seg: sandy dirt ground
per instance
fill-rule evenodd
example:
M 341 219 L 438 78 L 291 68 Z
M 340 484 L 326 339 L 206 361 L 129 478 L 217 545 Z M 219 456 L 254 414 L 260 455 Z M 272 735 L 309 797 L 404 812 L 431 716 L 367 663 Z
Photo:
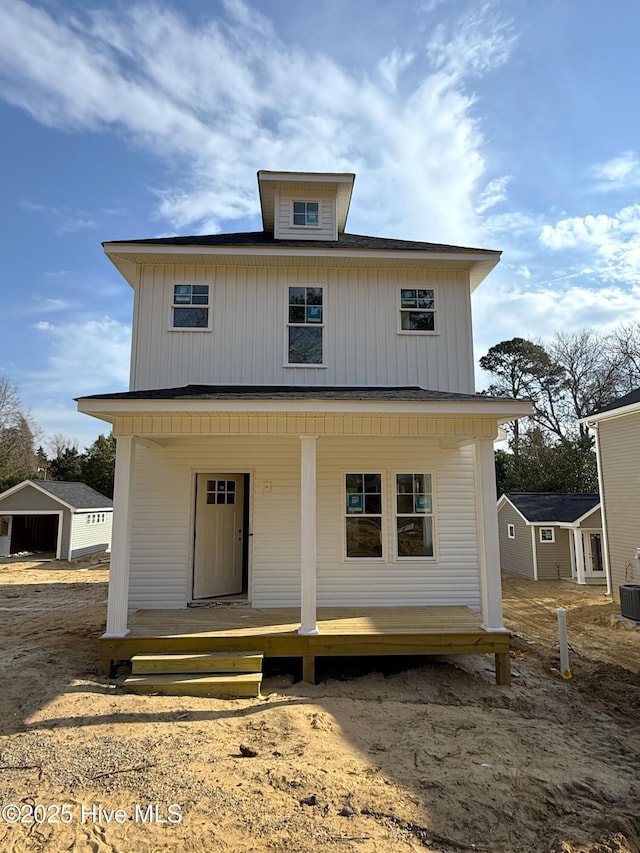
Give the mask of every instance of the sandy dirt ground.
M 91 851 L 95 853 L 140 853 L 162 851 L 334 853 L 400 853 L 405 851 L 523 853 L 640 853 L 640 629 L 615 621 L 615 609 L 596 587 L 579 588 L 568 582 L 535 584 L 508 578 L 505 582 L 505 612 L 516 650 L 511 688 L 495 687 L 490 657 L 323 661 L 317 686 L 295 683 L 284 665 L 265 675 L 262 700 L 226 700 L 123 695 L 117 681 L 96 676 L 96 641 L 103 629 L 107 588 L 107 564 L 24 563 L 4 560 L 0 568 L 0 851 Z M 555 607 L 567 607 L 574 677 L 568 682 L 559 675 L 555 633 Z M 240 746 L 256 753 L 244 758 Z

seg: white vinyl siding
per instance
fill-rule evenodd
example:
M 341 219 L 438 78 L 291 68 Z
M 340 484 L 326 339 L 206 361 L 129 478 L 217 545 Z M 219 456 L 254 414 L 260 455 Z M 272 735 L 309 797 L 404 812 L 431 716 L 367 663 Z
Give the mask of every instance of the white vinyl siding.
M 437 441 L 391 437 L 324 436 L 317 440 L 317 469 L 318 605 L 371 606 L 422 604 L 480 606 L 473 447 L 443 450 Z M 265 436 L 258 442 L 252 436 L 186 437 L 159 449 L 137 447 L 131 538 L 130 607 L 181 608 L 190 600 L 193 529 L 194 482 L 196 472 L 251 473 L 251 534 L 249 538 L 249 595 L 253 607 L 300 606 L 300 440 L 294 433 L 289 436 Z M 392 496 L 387 491 L 388 510 L 383 520 L 383 534 L 388 544 L 384 559 L 348 561 L 344 556 L 344 476 L 347 469 L 357 471 L 378 470 L 382 467 L 386 482 L 393 482 L 394 471 L 431 470 L 437 502 L 434 524 L 438 540 L 436 560 L 394 560 Z
M 275 239 L 316 240 L 337 240 L 336 202 L 334 194 L 310 194 L 300 193 L 293 195 L 279 194 L 276 203 L 276 212 L 274 224 L 274 235 Z M 293 217 L 293 203 L 303 201 L 318 203 L 318 225 L 294 226 Z
M 111 543 L 112 520 L 113 514 L 111 510 L 88 513 L 75 513 L 72 518 L 71 531 L 71 558 L 74 559 L 89 554 L 109 550 Z M 66 558 L 66 552 L 62 556 Z
M 318 268 L 157 266 L 143 266 L 134 315 L 132 390 L 183 386 L 187 384 L 340 385 L 405 386 L 416 385 L 435 390 L 472 393 L 474 389 L 471 318 L 468 274 L 463 271 L 426 271 Z M 323 284 L 325 302 L 323 354 L 326 368 L 319 370 L 283 366 L 283 342 L 286 332 L 286 303 L 289 286 L 317 287 Z M 180 334 L 166 329 L 175 281 L 210 283 L 213 334 Z M 420 286 L 437 289 L 438 335 L 398 335 L 398 289 Z

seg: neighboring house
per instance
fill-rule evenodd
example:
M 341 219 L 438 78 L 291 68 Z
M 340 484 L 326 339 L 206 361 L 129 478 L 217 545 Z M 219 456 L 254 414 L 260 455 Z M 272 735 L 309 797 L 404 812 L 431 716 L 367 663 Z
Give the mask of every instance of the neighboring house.
M 602 525 L 599 496 L 595 494 L 521 493 L 502 494 L 497 504 L 499 528 L 501 568 L 505 571 L 534 580 L 573 578 L 579 583 L 606 582 L 602 537 Z
M 55 554 L 56 559 L 71 560 L 93 553 L 109 550 L 111 542 L 113 504 L 111 500 L 83 483 L 36 480 L 27 480 L 7 490 L 0 494 L 0 557 L 23 552 L 44 552 Z
M 605 559 L 610 578 L 610 590 L 616 601 L 620 601 L 619 586 L 626 583 L 640 584 L 640 389 L 637 389 L 583 419 L 595 432 L 599 482 L 602 499 L 604 543 Z
M 79 410 L 111 423 L 117 442 L 114 537 L 106 638 L 127 635 L 129 608 L 181 609 L 222 595 L 243 595 L 253 608 L 297 607 L 302 636 L 318 632 L 317 607 L 465 606 L 480 612 L 485 629 L 503 631 L 500 584 L 493 443 L 500 424 L 530 413 L 530 403 L 475 395 L 470 293 L 498 263 L 500 252 L 344 233 L 354 178 L 352 174 L 258 172 L 263 232 L 108 242 L 104 251 L 134 290 L 131 391 L 79 398 Z

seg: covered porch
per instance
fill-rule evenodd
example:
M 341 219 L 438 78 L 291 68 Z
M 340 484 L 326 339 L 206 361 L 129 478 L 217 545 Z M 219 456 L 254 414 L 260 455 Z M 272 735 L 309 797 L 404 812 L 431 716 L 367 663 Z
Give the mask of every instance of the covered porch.
M 347 656 L 495 654 L 496 684 L 507 685 L 510 679 L 510 635 L 504 631 L 483 629 L 481 614 L 466 606 L 356 607 L 318 607 L 317 612 L 317 634 L 300 634 L 300 610 L 296 608 L 256 608 L 220 604 L 216 606 L 173 610 L 138 609 L 128 619 L 129 633 L 122 638 L 104 637 L 100 640 L 100 662 L 102 671 L 108 673 L 113 661 L 130 660 L 135 654 L 205 654 L 213 652 L 261 652 L 266 658 L 302 657 L 304 681 L 315 681 L 315 657 Z

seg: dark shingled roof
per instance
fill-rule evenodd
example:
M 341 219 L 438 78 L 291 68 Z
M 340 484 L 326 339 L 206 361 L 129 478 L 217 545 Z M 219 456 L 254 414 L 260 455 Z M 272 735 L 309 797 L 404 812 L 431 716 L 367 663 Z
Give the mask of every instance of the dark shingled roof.
M 119 243 L 152 245 L 199 246 L 281 247 L 292 248 L 398 250 L 443 253 L 453 252 L 499 254 L 493 250 L 454 246 L 450 245 L 406 240 L 358 235 L 344 233 L 340 234 L 338 240 L 310 240 L 276 239 L 265 231 L 224 234 L 184 236 L 161 238 L 140 239 L 104 242 L 103 247 Z
M 574 522 L 598 505 L 600 499 L 598 494 L 591 494 L 569 493 L 564 494 L 552 493 L 509 493 L 505 495 L 529 522 Z
M 640 388 L 639 388 L 621 397 L 609 404 L 592 413 L 594 415 L 598 415 L 602 413 L 638 403 L 640 403 Z
M 34 483 L 55 497 L 78 509 L 97 509 L 110 508 L 114 505 L 111 499 L 103 495 L 84 483 L 80 482 L 68 482 L 37 480 L 32 480 L 28 482 Z
M 403 387 L 313 387 L 306 386 L 188 385 L 183 387 L 145 390 L 92 395 L 78 399 L 123 400 L 242 400 L 260 399 L 279 400 L 283 399 L 300 400 L 357 400 L 446 402 L 469 401 L 494 401 L 505 402 L 505 398 L 490 397 L 482 394 L 465 394 L 427 390 L 417 386 Z

